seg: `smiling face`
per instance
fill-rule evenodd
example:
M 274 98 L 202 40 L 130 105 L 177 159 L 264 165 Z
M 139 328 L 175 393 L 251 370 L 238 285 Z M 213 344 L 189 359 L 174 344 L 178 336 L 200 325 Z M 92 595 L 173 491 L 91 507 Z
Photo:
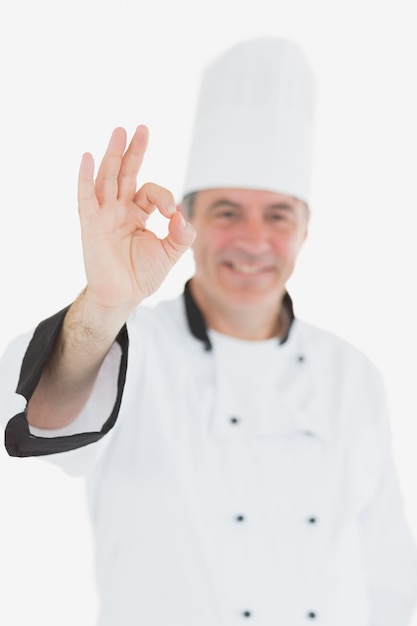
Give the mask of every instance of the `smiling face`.
M 212 189 L 198 192 L 195 198 L 191 220 L 198 233 L 193 247 L 196 271 L 192 281 L 192 289 L 198 303 L 212 327 L 219 328 L 221 315 L 243 317 L 247 313 L 261 320 L 272 316 L 276 319 L 287 281 L 293 270 L 296 258 L 307 233 L 308 221 L 308 210 L 304 203 L 292 197 L 268 191 L 241 189 Z

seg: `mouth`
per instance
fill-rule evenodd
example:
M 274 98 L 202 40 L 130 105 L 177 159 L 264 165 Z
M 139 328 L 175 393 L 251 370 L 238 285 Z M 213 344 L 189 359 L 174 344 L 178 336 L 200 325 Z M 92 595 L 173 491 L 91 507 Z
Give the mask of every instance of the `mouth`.
M 225 266 L 237 273 L 242 274 L 248 276 L 255 276 L 264 274 L 272 271 L 272 267 L 268 266 L 256 264 L 251 264 L 232 262 L 225 262 Z

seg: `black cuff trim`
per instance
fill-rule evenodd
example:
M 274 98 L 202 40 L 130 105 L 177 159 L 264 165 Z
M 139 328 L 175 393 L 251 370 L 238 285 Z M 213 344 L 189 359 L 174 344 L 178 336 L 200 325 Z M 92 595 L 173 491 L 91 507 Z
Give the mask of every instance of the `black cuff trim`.
M 129 340 L 126 325 L 118 334 L 117 340 L 122 350 L 122 355 L 118 378 L 118 386 L 116 402 L 110 415 L 99 432 L 78 433 L 73 435 L 48 438 L 31 435 L 25 412 L 18 414 L 9 421 L 5 430 L 5 447 L 10 456 L 22 457 L 47 455 L 76 449 L 97 441 L 110 431 L 116 422 L 120 408 L 126 376 L 127 369 Z M 38 383 L 58 336 L 64 319 L 69 307 L 67 307 L 39 324 L 34 333 L 23 360 L 18 384 L 16 392 L 25 397 L 28 402 Z
M 82 433 L 69 436 L 48 438 L 44 437 L 38 437 L 31 434 L 29 428 L 25 413 L 20 413 L 12 418 L 7 425 L 5 433 L 5 446 L 9 455 L 15 457 L 31 457 L 48 455 L 67 451 L 79 448 L 98 440 L 104 435 L 101 433 Z
M 24 396 L 28 402 L 38 383 L 58 337 L 66 314 L 70 306 L 68 306 L 39 324 L 36 329 L 23 359 L 18 383 L 16 393 Z

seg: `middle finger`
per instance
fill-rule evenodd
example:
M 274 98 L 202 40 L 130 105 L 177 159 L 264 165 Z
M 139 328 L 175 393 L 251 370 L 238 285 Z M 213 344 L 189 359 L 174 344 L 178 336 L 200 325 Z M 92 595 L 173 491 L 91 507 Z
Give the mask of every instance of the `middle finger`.
M 137 128 L 127 149 L 122 161 L 118 178 L 118 197 L 131 200 L 134 196 L 136 192 L 137 182 L 137 176 L 144 157 L 148 142 L 148 130 L 146 126 L 140 124 Z
M 126 132 L 124 128 L 119 127 L 114 130 L 103 158 L 98 171 L 95 183 L 95 189 L 97 198 L 100 205 L 107 201 L 114 201 L 118 195 L 118 177 L 126 144 Z

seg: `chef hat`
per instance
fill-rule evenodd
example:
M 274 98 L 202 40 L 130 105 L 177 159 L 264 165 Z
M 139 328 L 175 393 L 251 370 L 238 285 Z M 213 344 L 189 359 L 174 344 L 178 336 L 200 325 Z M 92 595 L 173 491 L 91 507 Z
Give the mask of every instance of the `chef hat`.
M 308 203 L 311 153 L 313 93 L 314 88 L 312 71 L 304 54 L 297 45 L 287 40 L 272 38 L 259 38 L 237 44 L 220 56 L 206 68 L 202 78 L 186 175 L 183 195 L 202 189 L 219 188 L 248 188 L 274 191 L 299 198 Z

